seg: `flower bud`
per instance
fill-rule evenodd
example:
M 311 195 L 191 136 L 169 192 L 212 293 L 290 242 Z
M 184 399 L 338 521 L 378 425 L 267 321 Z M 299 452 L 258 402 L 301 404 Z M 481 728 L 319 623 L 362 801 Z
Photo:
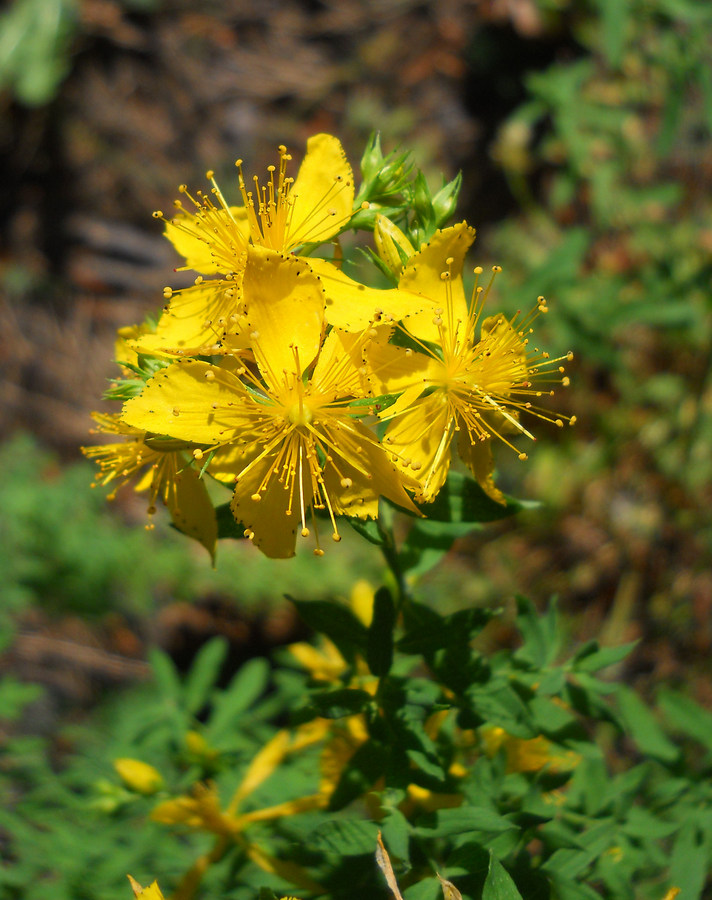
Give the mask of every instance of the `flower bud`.
M 377 214 L 374 230 L 374 238 L 377 251 L 380 258 L 397 277 L 401 273 L 404 264 L 416 251 L 406 236 L 392 221 L 382 214 Z
M 114 768 L 128 789 L 147 796 L 154 794 L 164 786 L 163 776 L 152 766 L 139 760 L 128 758 L 121 758 L 114 761 Z

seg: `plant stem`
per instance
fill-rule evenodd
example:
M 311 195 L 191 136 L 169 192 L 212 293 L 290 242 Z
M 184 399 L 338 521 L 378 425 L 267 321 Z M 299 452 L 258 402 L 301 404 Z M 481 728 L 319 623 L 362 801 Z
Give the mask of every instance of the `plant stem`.
M 393 529 L 394 511 L 390 505 L 381 502 L 377 524 L 379 534 L 382 538 L 381 549 L 386 563 L 393 576 L 396 588 L 395 607 L 396 619 L 400 613 L 403 603 L 407 599 L 409 592 L 399 555 Z

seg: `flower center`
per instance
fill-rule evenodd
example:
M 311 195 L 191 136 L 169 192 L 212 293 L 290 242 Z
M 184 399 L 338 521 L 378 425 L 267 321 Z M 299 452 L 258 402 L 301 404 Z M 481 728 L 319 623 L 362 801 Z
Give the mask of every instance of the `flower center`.
M 299 402 L 291 406 L 287 412 L 287 418 L 290 423 L 299 426 L 305 426 L 310 424 L 313 419 L 313 414 L 311 409 L 305 405 L 301 397 Z

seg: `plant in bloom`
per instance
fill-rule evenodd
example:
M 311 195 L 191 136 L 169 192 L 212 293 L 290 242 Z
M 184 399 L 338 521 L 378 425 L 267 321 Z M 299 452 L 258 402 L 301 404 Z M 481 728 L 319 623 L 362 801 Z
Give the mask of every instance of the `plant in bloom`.
M 439 229 L 436 207 L 451 208 L 453 187 L 442 188 L 424 221 L 415 220 L 409 236 L 388 217 L 402 214 L 403 206 L 355 209 L 354 175 L 337 138 L 322 134 L 309 139 L 306 156 L 295 179 L 288 174 L 289 152 L 279 147 L 279 165 L 270 167 L 265 185 L 255 178 L 249 189 L 238 160 L 238 183 L 243 205 L 229 206 L 211 172 L 212 192 L 188 194 L 190 210 L 179 201 L 176 215 L 166 222 L 166 234 L 189 267 L 199 273 L 193 286 L 173 294 L 154 328 L 143 325 L 121 330 L 116 354 L 123 373 L 108 396 L 124 401 L 120 415 L 96 414 L 100 433 L 116 435 L 121 441 L 83 449 L 100 464 L 100 483 L 134 483 L 135 489 L 148 491 L 150 512 L 160 496 L 178 529 L 200 541 L 213 555 L 220 528 L 207 481 L 211 479 L 233 490 L 229 508 L 240 532 L 270 558 L 293 556 L 298 536 L 313 537 L 315 555 L 323 555 L 323 531 L 341 541 L 340 519 L 377 519 L 382 499 L 415 517 L 424 515 L 418 505 L 432 502 L 446 482 L 454 447 L 486 494 L 499 505 L 506 502 L 493 481 L 492 443 L 499 440 L 512 447 L 516 435 L 535 438 L 523 420 L 526 413 L 561 424 L 567 419 L 549 414 L 540 404 L 552 380 L 564 383 L 562 362 L 530 346 L 532 320 L 547 309 L 542 297 L 530 317 L 483 316 L 489 289 L 477 285 L 468 305 L 463 280 L 464 259 L 476 233 L 466 222 Z M 374 229 L 378 262 L 396 283 L 389 289 L 374 288 L 350 277 L 342 270 L 338 236 L 355 221 Z M 396 197 L 387 180 L 392 176 L 402 191 L 403 175 L 373 171 L 373 159 L 363 169 L 379 186 L 362 185 L 358 196 Z M 331 260 L 313 255 L 324 242 L 338 247 Z
M 310 521 L 317 540 L 316 554 L 321 554 L 317 510 L 326 511 L 335 542 L 341 540 L 336 519 L 338 515 L 377 516 L 378 497 L 383 496 L 417 514 L 402 481 L 376 437 L 354 415 L 350 402 L 365 395 L 357 360 L 372 331 L 353 336 L 334 329 L 324 338 L 324 299 L 319 281 L 300 260 L 284 257 L 274 250 L 254 249 L 259 259 L 244 276 L 253 293 L 248 313 L 255 362 L 233 370 L 196 360 L 177 362 L 152 377 L 141 394 L 125 403 L 122 418 L 128 425 L 207 447 L 194 450 L 196 460 L 209 455 L 208 472 L 235 485 L 231 507 L 236 519 L 244 524 L 247 536 L 270 557 L 293 556 L 297 530 L 308 537 Z
M 264 248 L 287 254 L 309 245 L 332 241 L 348 223 L 353 213 L 354 193 L 353 173 L 338 138 L 319 133 L 308 140 L 306 156 L 295 179 L 288 175 L 288 165 L 292 158 L 285 146 L 279 146 L 279 166 L 269 166 L 266 185 L 255 176 L 251 190 L 244 179 L 241 160 L 237 161 L 239 190 L 243 201 L 241 206 L 229 206 L 211 171 L 206 173 L 212 185 L 211 192 L 190 193 L 184 184 L 180 189 L 188 204 L 176 200 L 177 215 L 166 221 L 166 236 L 186 262 L 182 268 L 198 272 L 194 286 L 178 291 L 166 287 L 164 295 L 169 301 L 157 324 L 155 333 L 141 335 L 134 344 L 143 352 L 178 355 L 221 352 L 226 344 L 233 349 L 243 347 L 246 324 L 244 313 L 251 300 L 251 284 L 244 279 L 254 261 L 259 266 L 259 255 L 254 254 L 254 248 Z M 164 218 L 163 212 L 156 211 L 154 217 Z

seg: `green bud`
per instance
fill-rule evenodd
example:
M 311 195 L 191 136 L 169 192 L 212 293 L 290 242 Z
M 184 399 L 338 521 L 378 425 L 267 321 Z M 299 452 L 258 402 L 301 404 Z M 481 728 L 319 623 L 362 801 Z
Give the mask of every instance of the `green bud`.
M 453 180 L 446 184 L 441 189 L 432 199 L 432 208 L 434 216 L 436 229 L 442 227 L 453 214 L 455 210 L 462 183 L 462 174 L 460 172 Z
M 380 143 L 380 133 L 374 131 L 369 137 L 363 154 L 361 159 L 360 166 L 363 182 L 369 182 L 374 179 L 382 167 L 384 162 L 383 156 Z

